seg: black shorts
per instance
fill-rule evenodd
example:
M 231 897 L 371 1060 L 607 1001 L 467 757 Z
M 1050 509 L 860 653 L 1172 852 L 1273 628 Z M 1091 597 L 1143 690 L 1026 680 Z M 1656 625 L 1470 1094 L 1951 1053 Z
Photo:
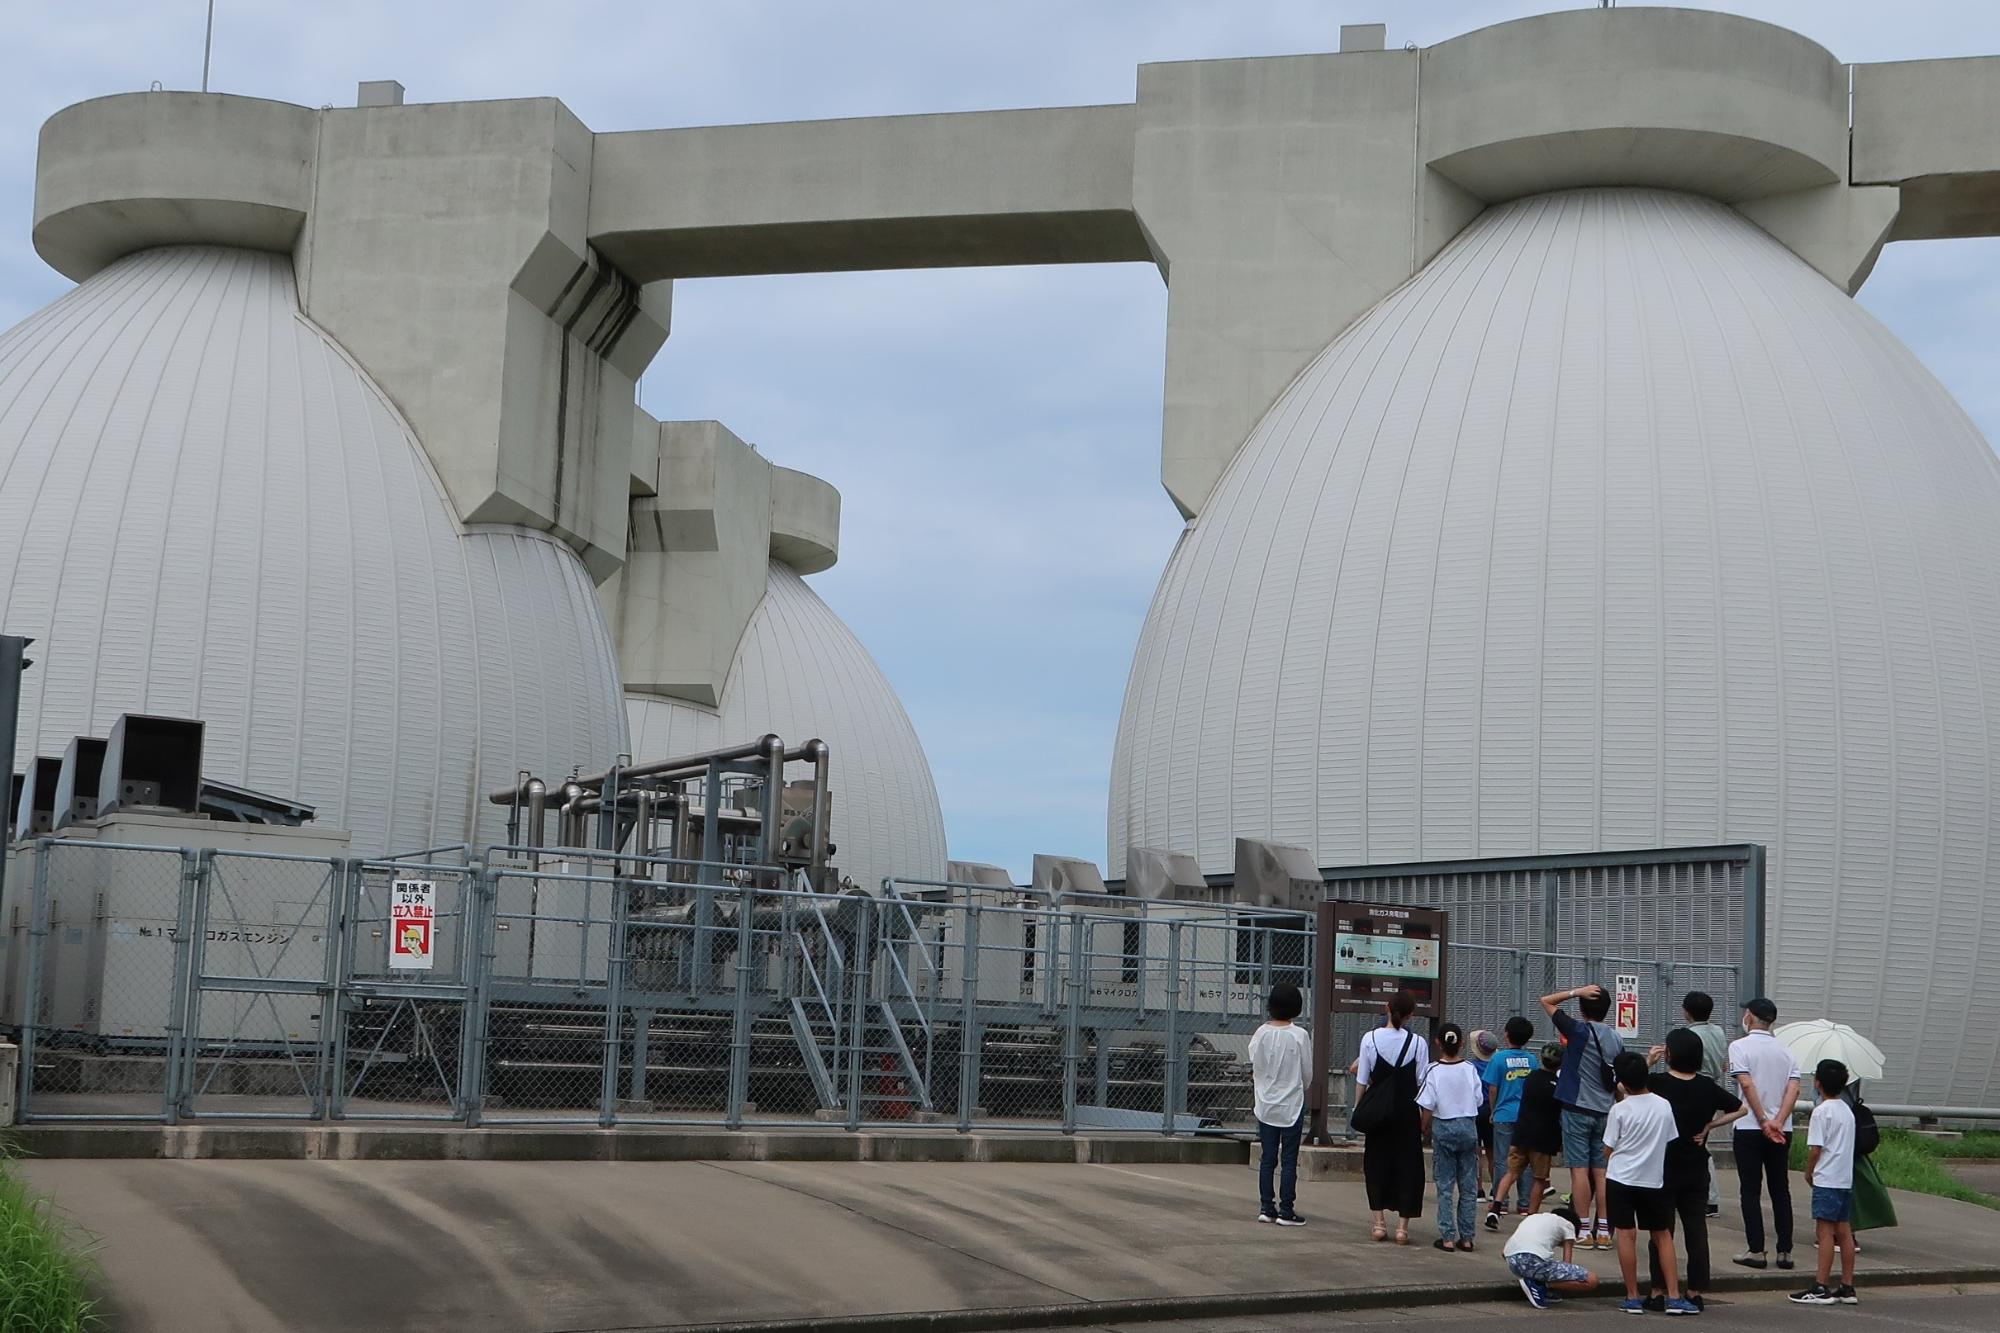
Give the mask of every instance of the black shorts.
M 1625 1230 L 1634 1229 L 1647 1232 L 1669 1230 L 1673 1221 L 1673 1196 L 1663 1188 L 1643 1188 L 1626 1185 L 1616 1181 L 1606 1181 L 1606 1200 L 1610 1224 L 1615 1229 Z

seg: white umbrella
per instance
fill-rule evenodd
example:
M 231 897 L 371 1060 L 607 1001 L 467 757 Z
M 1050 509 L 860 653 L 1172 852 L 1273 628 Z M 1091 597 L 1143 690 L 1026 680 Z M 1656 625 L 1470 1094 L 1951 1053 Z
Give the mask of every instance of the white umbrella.
M 1884 1055 L 1878 1047 L 1852 1027 L 1824 1019 L 1815 1019 L 1785 1024 L 1774 1029 L 1772 1034 L 1793 1053 L 1808 1080 L 1818 1062 L 1825 1059 L 1837 1060 L 1846 1066 L 1851 1077 L 1857 1079 L 1880 1079 L 1884 1072 Z

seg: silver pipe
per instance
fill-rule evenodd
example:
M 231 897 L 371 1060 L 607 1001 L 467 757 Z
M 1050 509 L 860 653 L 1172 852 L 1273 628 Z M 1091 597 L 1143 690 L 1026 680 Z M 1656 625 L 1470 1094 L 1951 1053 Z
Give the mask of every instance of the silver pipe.
M 766 865 L 776 864 L 780 831 L 781 800 L 784 781 L 784 765 L 782 751 L 779 756 L 767 764 L 762 792 L 763 802 L 760 845 L 756 861 Z
M 728 761 L 767 755 L 784 755 L 785 749 L 780 738 L 774 734 L 767 734 L 756 741 L 704 753 L 631 766 L 620 771 L 621 780 L 629 781 L 643 778 L 699 776 L 705 773 L 710 760 Z M 592 792 L 599 791 L 611 775 L 609 771 L 592 776 L 575 778 L 570 781 Z M 506 805 L 517 798 L 514 789 L 501 789 L 488 794 L 490 803 Z
M 546 785 L 540 778 L 530 777 L 525 785 L 528 813 L 528 826 L 526 834 L 526 844 L 533 849 L 544 846 L 546 807 Z M 539 857 L 531 855 L 531 864 L 539 865 Z
M 815 738 L 803 746 L 815 765 L 812 813 L 812 844 L 809 865 L 809 881 L 816 890 L 821 888 L 827 856 L 830 747 L 821 739 Z
M 641 858 L 649 856 L 651 852 L 652 826 L 656 799 L 656 794 L 649 789 L 641 788 L 636 793 L 636 811 L 633 843 L 635 855 Z
M 1877 1116 L 1906 1117 L 1939 1120 L 2000 1120 L 2000 1108 L 1947 1107 L 1892 1104 L 1878 1104 L 1870 1102 L 1869 1107 Z
M 577 780 L 573 779 L 564 784 L 562 791 L 563 803 L 561 808 L 560 831 L 563 847 L 575 848 L 584 846 L 583 822 L 584 817 L 578 807 L 585 794 L 585 789 Z

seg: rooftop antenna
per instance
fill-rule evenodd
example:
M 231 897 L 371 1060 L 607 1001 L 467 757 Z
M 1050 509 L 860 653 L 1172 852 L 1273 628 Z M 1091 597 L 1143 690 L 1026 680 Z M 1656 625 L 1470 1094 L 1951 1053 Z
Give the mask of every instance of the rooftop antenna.
M 206 94 L 209 90 L 214 12 L 214 0 L 208 0 L 205 32 L 203 65 L 201 91 Z

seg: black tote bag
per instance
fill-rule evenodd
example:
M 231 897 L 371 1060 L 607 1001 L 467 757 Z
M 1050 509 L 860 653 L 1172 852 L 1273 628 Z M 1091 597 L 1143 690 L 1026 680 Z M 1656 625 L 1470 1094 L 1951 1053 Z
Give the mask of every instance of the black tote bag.
M 1397 1065 L 1385 1071 L 1378 1057 L 1375 1077 L 1364 1089 L 1351 1113 L 1350 1124 L 1354 1130 L 1366 1135 L 1388 1127 L 1394 1123 L 1397 1110 L 1397 1092 L 1403 1080 L 1400 1076 L 1414 1035 L 1406 1031 L 1404 1043 L 1399 1051 Z

